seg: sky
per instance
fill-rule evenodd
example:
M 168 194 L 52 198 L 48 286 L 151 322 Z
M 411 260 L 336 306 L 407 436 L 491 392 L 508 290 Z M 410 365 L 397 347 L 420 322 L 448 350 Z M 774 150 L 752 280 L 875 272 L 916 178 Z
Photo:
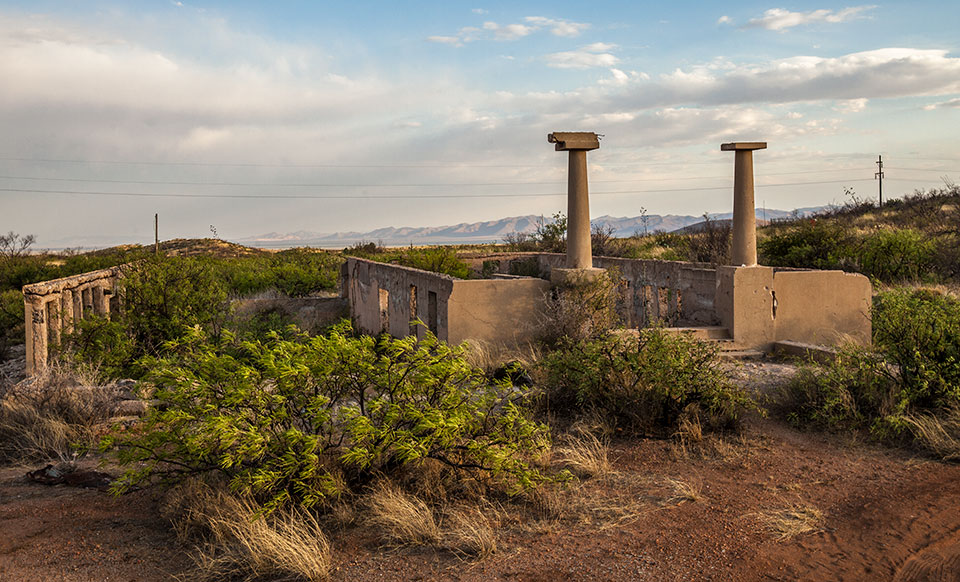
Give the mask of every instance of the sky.
M 960 4 L 955 0 L 876 3 L 746 1 L 736 2 L 420 2 L 84 1 L 0 1 L 0 231 L 36 235 L 39 248 L 108 241 L 152 242 L 154 213 L 159 214 L 160 238 L 215 236 L 232 240 L 265 233 L 363 231 L 390 226 L 436 226 L 531 214 L 550 216 L 566 209 L 566 154 L 546 142 L 551 131 L 593 131 L 602 135 L 601 149 L 588 153 L 592 217 L 719 213 L 732 210 L 733 154 L 719 151 L 725 141 L 766 141 L 769 148 L 755 153 L 756 206 L 788 210 L 878 196 L 877 156 L 883 156 L 885 198 L 937 187 L 960 177 L 960 34 Z

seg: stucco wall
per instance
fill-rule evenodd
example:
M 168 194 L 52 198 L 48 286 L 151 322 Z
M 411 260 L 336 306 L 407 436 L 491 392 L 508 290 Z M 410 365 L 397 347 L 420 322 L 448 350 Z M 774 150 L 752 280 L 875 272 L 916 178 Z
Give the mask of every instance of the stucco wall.
M 512 279 L 456 280 L 448 303 L 449 343 L 459 343 L 469 339 L 495 343 L 518 344 L 535 339 L 542 312 L 544 295 L 549 292 L 551 285 L 549 281 L 533 278 Z
M 348 258 L 346 265 L 345 293 L 349 301 L 351 318 L 359 329 L 368 333 L 388 332 L 395 337 L 404 337 L 414 330 L 420 338 L 425 332 L 422 326 L 411 329 L 411 322 L 418 318 L 442 340 L 448 340 L 447 304 L 453 289 L 455 279 L 449 276 L 416 269 L 355 258 Z
M 845 341 L 852 341 L 865 345 L 871 343 L 871 327 L 870 308 L 872 297 L 872 288 L 868 278 L 862 275 L 835 271 L 801 270 L 782 270 L 762 266 L 750 267 L 718 267 L 716 299 L 717 313 L 723 326 L 730 330 L 734 340 L 739 346 L 769 350 L 774 342 L 783 340 L 822 345 L 837 345 Z
M 872 287 L 868 278 L 862 275 L 835 271 L 777 271 L 773 275 L 773 284 L 776 300 L 776 336 L 778 340 L 790 340 L 814 344 L 835 345 L 843 341 L 851 340 L 863 345 L 871 344 L 871 317 Z
M 716 272 L 712 265 L 704 263 L 616 258 L 610 257 L 593 257 L 593 267 L 606 269 L 617 268 L 624 282 L 621 316 L 627 327 L 642 327 L 657 322 L 681 326 L 704 325 L 716 325 L 720 322 L 715 315 L 714 302 Z M 474 270 L 481 271 L 485 262 L 488 268 L 495 263 L 498 272 L 516 274 L 518 268 L 529 274 L 531 260 L 536 261 L 538 275 L 546 279 L 550 279 L 550 272 L 554 267 L 561 268 L 565 266 L 565 255 L 552 253 L 507 253 L 476 257 L 470 261 Z

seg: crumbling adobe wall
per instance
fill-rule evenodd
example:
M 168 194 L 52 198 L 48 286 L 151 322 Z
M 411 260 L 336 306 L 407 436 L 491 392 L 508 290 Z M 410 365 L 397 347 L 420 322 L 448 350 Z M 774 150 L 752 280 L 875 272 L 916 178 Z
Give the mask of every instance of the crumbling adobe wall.
M 396 337 L 412 335 L 422 338 L 425 332 L 423 326 L 415 326 L 410 323 L 418 319 L 441 340 L 448 340 L 448 302 L 453 291 L 455 278 L 449 276 L 407 267 L 356 258 L 348 258 L 344 268 L 343 290 L 349 302 L 351 319 L 359 330 L 369 333 L 387 332 Z
M 658 323 L 676 326 L 706 326 L 720 324 L 713 304 L 716 290 L 716 269 L 708 263 L 599 257 L 593 257 L 593 267 L 618 270 L 623 283 L 623 300 L 620 314 L 626 327 L 636 328 Z M 538 276 L 549 280 L 552 268 L 564 268 L 565 255 L 552 253 L 503 253 L 476 257 L 468 260 L 474 270 Z

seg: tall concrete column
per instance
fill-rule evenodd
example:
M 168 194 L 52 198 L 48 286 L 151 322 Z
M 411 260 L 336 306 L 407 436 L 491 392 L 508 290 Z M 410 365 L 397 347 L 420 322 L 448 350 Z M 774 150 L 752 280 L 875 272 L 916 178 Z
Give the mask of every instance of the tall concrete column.
M 588 184 L 587 173 L 586 150 L 569 150 L 568 178 L 567 253 L 566 267 L 571 268 L 592 268 L 592 246 L 590 222 Z
M 735 266 L 757 266 L 756 235 L 756 226 L 754 192 L 753 163 L 752 150 L 764 149 L 768 146 L 765 142 L 736 142 L 721 144 L 721 151 L 735 151 L 734 195 L 731 264 Z
M 555 132 L 548 135 L 548 142 L 556 144 L 556 151 L 569 151 L 568 180 L 567 247 L 565 266 L 570 269 L 592 269 L 592 257 L 586 151 L 599 148 L 599 138 L 594 132 Z

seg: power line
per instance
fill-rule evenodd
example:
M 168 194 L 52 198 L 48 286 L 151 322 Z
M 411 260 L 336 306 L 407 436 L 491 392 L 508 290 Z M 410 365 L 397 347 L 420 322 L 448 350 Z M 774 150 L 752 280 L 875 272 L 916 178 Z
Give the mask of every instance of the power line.
M 457 182 L 435 183 L 314 183 L 252 182 L 222 182 L 200 181 L 113 179 L 101 178 L 20 176 L 0 176 L 0 179 L 13 180 L 94 183 L 125 184 L 195 186 L 263 187 L 336 187 L 340 188 L 361 187 L 439 187 L 462 186 L 506 186 L 563 184 L 567 181 L 545 181 L 537 182 L 527 181 L 505 182 Z M 674 178 L 644 178 L 622 179 L 593 179 L 590 183 L 662 182 L 684 180 L 705 180 L 728 179 L 729 175 L 723 176 L 686 176 Z M 816 170 L 758 174 L 758 177 L 804 174 L 817 174 L 827 172 L 850 171 L 850 169 L 833 169 L 831 170 Z
M 421 194 L 381 195 L 304 195 L 282 194 L 259 195 L 211 194 L 193 194 L 89 191 L 0 188 L 0 192 L 36 194 L 57 194 L 123 197 L 172 198 L 218 198 L 241 199 L 352 199 L 356 200 L 369 199 L 408 199 L 412 198 L 423 199 L 499 198 L 566 196 L 566 193 L 522 193 L 500 194 L 439 194 L 435 195 Z M 705 187 L 635 190 L 593 191 L 593 195 L 660 193 L 729 190 L 732 186 L 721 186 L 717 187 Z M 860 179 L 802 182 L 756 185 L 757 188 L 831 184 L 872 181 L 872 179 Z

